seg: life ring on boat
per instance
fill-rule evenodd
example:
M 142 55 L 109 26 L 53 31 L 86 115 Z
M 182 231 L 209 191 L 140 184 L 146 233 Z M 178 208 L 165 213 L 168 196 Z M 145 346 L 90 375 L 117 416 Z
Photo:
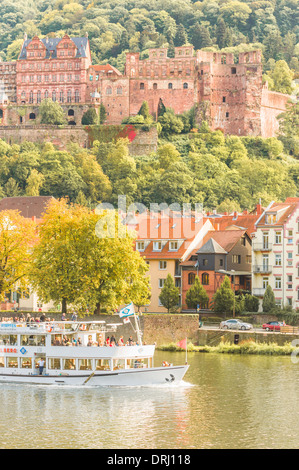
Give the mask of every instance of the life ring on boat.
M 49 324 L 47 327 L 47 332 L 51 332 L 52 330 L 52 328 Z
M 171 365 L 167 362 L 165 361 L 163 361 L 162 365 L 163 367 L 167 367 Z

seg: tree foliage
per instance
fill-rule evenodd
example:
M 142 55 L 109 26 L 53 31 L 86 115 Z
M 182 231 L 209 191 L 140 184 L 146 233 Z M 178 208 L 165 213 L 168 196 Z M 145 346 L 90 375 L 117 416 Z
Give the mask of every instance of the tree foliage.
M 172 275 L 168 274 L 163 287 L 160 294 L 159 299 L 162 305 L 167 309 L 168 313 L 174 309 L 178 308 L 179 304 L 179 288 L 175 287 L 174 281 Z

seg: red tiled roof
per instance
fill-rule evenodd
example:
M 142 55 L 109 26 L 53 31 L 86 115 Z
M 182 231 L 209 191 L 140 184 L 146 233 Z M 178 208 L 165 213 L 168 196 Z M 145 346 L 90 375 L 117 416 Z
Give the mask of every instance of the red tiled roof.
M 19 212 L 22 217 L 29 218 L 34 218 L 40 219 L 43 213 L 45 212 L 47 204 L 54 199 L 52 196 L 24 196 L 20 197 L 7 197 L 0 200 L 0 211 L 9 210 L 15 210 Z
M 283 203 L 278 202 L 273 204 L 268 210 L 266 210 L 262 217 L 257 225 L 259 226 L 268 225 L 280 226 L 280 225 L 284 224 L 287 219 L 293 212 L 299 204 L 299 198 L 293 198 L 289 197 L 291 198 L 287 198 L 285 202 Z M 275 223 L 266 224 L 265 219 L 266 214 L 268 213 L 272 213 L 273 212 L 277 212 L 278 217 Z M 281 214 L 279 214 L 279 211 L 281 211 Z

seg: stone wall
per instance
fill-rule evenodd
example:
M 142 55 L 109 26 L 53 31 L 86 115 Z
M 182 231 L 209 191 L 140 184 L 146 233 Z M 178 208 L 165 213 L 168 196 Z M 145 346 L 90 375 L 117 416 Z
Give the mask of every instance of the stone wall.
M 0 126 L 0 138 L 10 144 L 20 144 L 25 141 L 31 141 L 41 144 L 45 142 L 52 142 L 60 150 L 66 149 L 68 144 L 72 143 L 76 143 L 82 147 L 87 148 L 91 146 L 92 142 L 85 126 L 69 126 L 64 127 L 45 125 L 21 125 L 19 126 Z M 157 151 L 157 145 L 158 137 L 156 128 L 155 127 L 147 131 L 137 129 L 135 138 L 129 145 L 129 151 L 131 155 L 141 155 Z
M 200 329 L 197 331 L 198 335 L 198 339 L 195 344 L 202 346 L 207 345 L 212 346 L 216 346 L 222 342 L 234 343 L 237 334 L 239 343 L 243 341 L 253 341 L 257 343 L 267 343 L 265 344 L 275 343 L 281 346 L 291 342 L 296 339 L 299 340 L 299 335 L 286 333 L 274 332 L 273 333 L 269 332 L 243 331 L 234 331 L 216 330 Z

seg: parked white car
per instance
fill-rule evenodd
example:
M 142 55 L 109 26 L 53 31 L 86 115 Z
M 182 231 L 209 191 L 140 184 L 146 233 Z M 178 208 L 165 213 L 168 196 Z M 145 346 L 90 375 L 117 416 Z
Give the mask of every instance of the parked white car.
M 244 330 L 248 330 L 253 329 L 253 325 L 252 324 L 243 322 L 238 319 L 229 319 L 231 320 L 222 321 L 220 324 L 220 329 L 231 329 Z

